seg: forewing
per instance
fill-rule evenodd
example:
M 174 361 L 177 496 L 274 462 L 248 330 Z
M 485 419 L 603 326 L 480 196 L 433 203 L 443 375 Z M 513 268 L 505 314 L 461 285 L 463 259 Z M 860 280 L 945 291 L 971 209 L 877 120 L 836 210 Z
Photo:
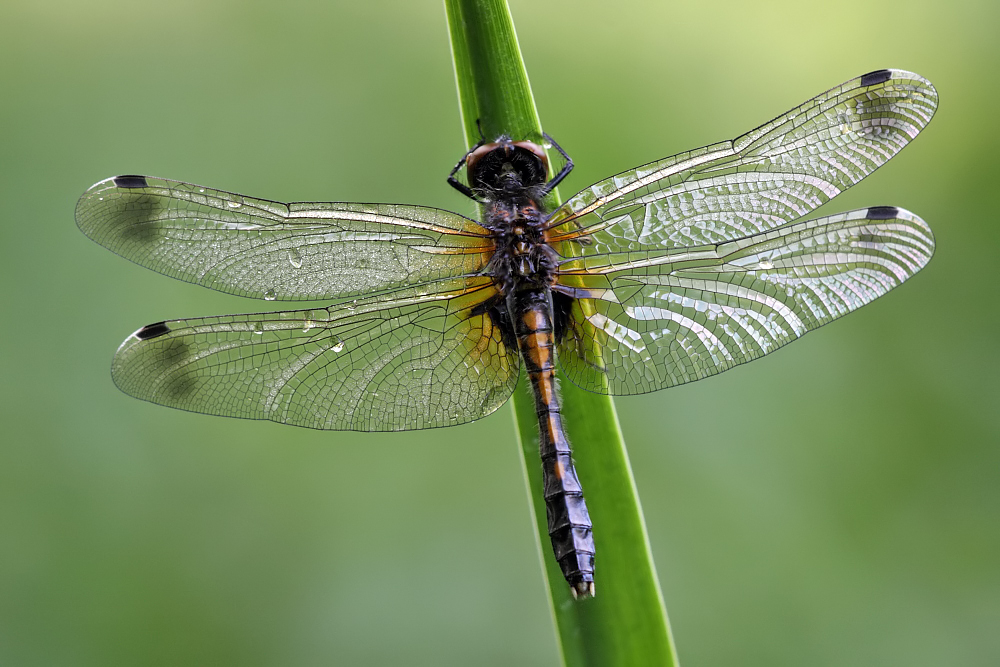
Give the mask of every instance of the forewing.
M 576 288 L 560 284 L 554 288 L 573 297 L 568 328 L 557 348 L 562 374 L 587 390 L 618 395 L 644 393 L 708 377 L 766 354 L 886 293 L 921 269 L 933 254 L 934 240 L 930 228 L 915 214 L 893 207 L 875 207 L 807 221 L 724 243 L 665 252 L 635 253 L 628 264 L 606 264 L 575 276 Z
M 414 292 L 322 309 L 177 320 L 150 325 L 130 336 L 119 349 L 112 364 L 113 381 L 126 393 L 148 401 L 195 412 L 272 421 L 320 429 L 371 431 L 389 431 L 428 428 L 469 422 L 491 413 L 506 401 L 518 380 L 519 360 L 481 305 L 497 295 L 488 279 L 475 279 L 432 294 Z
M 550 241 L 565 255 L 580 254 L 587 256 L 662 248 L 675 248 L 723 242 L 766 231 L 803 216 L 855 184 L 894 156 L 926 126 L 936 110 L 938 99 L 934 86 L 918 75 L 900 70 L 879 70 L 844 83 L 736 139 L 684 153 L 627 171 L 595 184 L 569 199 L 551 218 Z M 571 251 L 559 244 L 586 235 L 590 242 Z
M 120 176 L 96 183 L 80 199 L 75 213 L 79 228 L 91 239 L 133 262 L 170 276 L 232 294 L 263 299 L 302 300 L 329 299 L 366 294 L 474 273 L 487 263 L 494 246 L 477 223 L 456 213 L 418 206 L 335 203 L 278 203 L 178 182 L 139 176 Z

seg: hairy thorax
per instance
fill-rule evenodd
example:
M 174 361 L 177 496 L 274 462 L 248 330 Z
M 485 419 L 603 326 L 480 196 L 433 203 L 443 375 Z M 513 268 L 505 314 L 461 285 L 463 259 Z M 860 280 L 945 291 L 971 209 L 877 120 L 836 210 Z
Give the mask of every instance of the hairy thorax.
M 511 194 L 497 197 L 488 202 L 484 223 L 493 233 L 497 249 L 488 269 L 506 295 L 519 289 L 548 286 L 553 282 L 557 257 L 555 251 L 545 242 L 543 231 L 544 214 L 535 199 L 525 194 Z

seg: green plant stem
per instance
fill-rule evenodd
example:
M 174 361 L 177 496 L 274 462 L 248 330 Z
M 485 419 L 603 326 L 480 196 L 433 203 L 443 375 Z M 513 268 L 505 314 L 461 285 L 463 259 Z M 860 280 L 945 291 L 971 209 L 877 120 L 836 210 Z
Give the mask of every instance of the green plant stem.
M 595 528 L 596 556 L 596 598 L 575 601 L 550 550 L 538 447 L 538 426 L 532 398 L 523 374 L 513 398 L 515 420 L 553 612 L 565 665 L 673 666 L 677 663 L 663 601 L 654 569 L 639 502 L 614 407 L 610 397 L 583 391 L 567 382 L 562 384 L 563 414 Z M 480 140 L 477 119 L 488 140 L 505 133 L 515 139 L 539 139 L 541 128 L 506 0 L 445 0 L 464 127 L 468 146 Z

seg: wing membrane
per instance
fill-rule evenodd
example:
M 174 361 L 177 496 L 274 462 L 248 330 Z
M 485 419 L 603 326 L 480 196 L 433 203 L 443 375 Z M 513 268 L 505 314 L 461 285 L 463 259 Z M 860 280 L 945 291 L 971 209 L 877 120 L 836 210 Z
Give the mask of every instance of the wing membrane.
M 516 352 L 503 343 L 501 333 L 480 305 L 497 295 L 490 280 L 452 281 L 451 289 L 428 294 L 417 291 L 322 309 L 177 320 L 146 326 L 128 338 L 117 351 L 112 368 L 113 379 L 121 390 L 138 398 L 176 408 L 210 414 L 272 421 L 320 429 L 378 431 L 418 429 L 466 423 L 492 413 L 507 400 L 517 381 L 520 363 Z
M 75 211 L 79 228 L 90 238 L 131 261 L 173 277 L 232 294 L 257 298 L 291 300 L 331 299 L 366 294 L 474 273 L 484 267 L 494 246 L 476 222 L 452 212 L 418 206 L 333 203 L 278 203 L 173 181 L 137 176 L 118 176 L 93 185 L 81 198 Z
M 802 217 L 867 176 L 895 155 L 927 125 L 937 107 L 937 93 L 931 84 L 918 75 L 900 70 L 881 70 L 846 82 L 734 140 L 683 153 L 613 176 L 578 193 L 553 214 L 549 240 L 564 254 L 605 255 L 658 248 L 675 248 L 725 242 L 771 229 Z M 571 251 L 559 244 L 586 235 L 591 243 Z
M 591 391 L 620 395 L 644 393 L 704 378 L 764 355 L 888 292 L 925 266 L 934 251 L 934 238 L 928 226 L 915 214 L 893 207 L 875 207 L 807 221 L 720 244 L 666 251 L 633 252 L 628 263 L 604 257 L 603 266 L 595 263 L 555 288 L 574 297 L 568 332 L 559 343 L 557 355 L 561 370 L 576 384 Z

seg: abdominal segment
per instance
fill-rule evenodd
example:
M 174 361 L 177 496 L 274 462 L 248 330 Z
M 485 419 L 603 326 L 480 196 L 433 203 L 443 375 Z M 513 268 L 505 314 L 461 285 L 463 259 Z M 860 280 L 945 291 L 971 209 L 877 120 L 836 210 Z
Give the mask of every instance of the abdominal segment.
M 515 328 L 519 348 L 531 382 L 539 424 L 539 445 L 542 462 L 544 490 L 549 533 L 556 559 L 575 597 L 593 596 L 594 554 L 595 550 L 591 522 L 580 483 L 573 464 L 570 443 L 564 432 L 554 373 L 554 330 L 550 295 L 547 288 L 516 291 L 508 295 L 508 309 Z

